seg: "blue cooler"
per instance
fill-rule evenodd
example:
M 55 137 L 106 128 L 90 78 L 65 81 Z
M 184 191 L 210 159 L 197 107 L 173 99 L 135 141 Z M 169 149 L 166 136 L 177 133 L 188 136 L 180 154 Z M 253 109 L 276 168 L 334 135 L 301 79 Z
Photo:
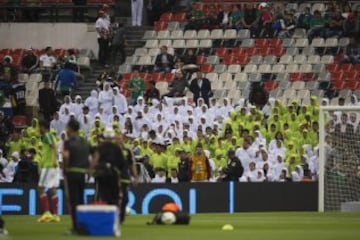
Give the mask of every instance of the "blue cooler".
M 120 236 L 119 211 L 117 206 L 113 205 L 81 205 L 77 207 L 76 215 L 77 223 L 86 229 L 89 235 L 94 236 Z

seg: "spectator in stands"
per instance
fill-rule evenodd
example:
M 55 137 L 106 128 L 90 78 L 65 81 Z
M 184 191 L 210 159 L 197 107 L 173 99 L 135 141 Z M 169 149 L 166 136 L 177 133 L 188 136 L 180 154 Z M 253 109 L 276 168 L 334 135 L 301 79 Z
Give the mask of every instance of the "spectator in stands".
M 127 101 L 125 96 L 123 95 L 118 87 L 114 87 L 113 90 L 114 102 L 114 106 L 116 106 L 118 110 L 118 112 L 122 115 L 123 115 L 127 112 L 128 106 Z
M 303 11 L 299 16 L 297 20 L 297 27 L 299 28 L 303 28 L 307 30 L 310 28 L 310 21 L 312 17 L 312 15 L 310 11 L 310 7 L 305 7 Z
M 132 19 L 132 26 L 142 26 L 143 7 L 143 0 L 133 0 L 131 1 Z
M 59 112 L 55 112 L 53 115 L 53 118 L 50 123 L 50 129 L 55 130 L 55 131 L 58 137 L 63 132 L 65 128 L 65 124 L 60 120 L 60 117 Z
M 184 29 L 185 30 L 197 30 L 201 29 L 205 22 L 205 15 L 201 8 L 199 4 L 193 4 L 191 10 L 187 15 L 188 22 Z
M 207 106 L 211 106 L 209 104 L 209 98 L 212 97 L 213 93 L 212 94 L 211 84 L 209 80 L 202 75 L 204 74 L 200 71 L 199 70 L 196 74 L 196 78 L 191 81 L 189 89 L 193 94 L 193 100 L 196 104 L 198 103 L 198 99 L 202 98 L 207 105 Z
M 322 16 L 320 11 L 316 10 L 311 18 L 309 22 L 309 28 L 308 35 L 309 41 L 312 41 L 313 38 L 318 37 L 322 37 L 324 33 L 324 27 L 326 22 L 324 18 Z
M 240 160 L 235 156 L 235 151 L 231 149 L 227 153 L 228 158 L 229 158 L 228 162 L 227 167 L 222 169 L 223 174 L 224 173 L 221 177 L 221 180 L 224 181 L 233 181 L 238 182 L 242 175 L 244 170 Z
M 356 64 L 360 63 L 360 40 L 359 42 L 360 37 L 358 36 L 357 38 L 353 37 L 350 38 L 350 42 L 348 46 L 346 48 L 344 54 L 344 59 L 340 62 L 343 63 L 349 63 Z
M 0 66 L 0 81 L 3 81 L 7 83 L 13 83 L 17 81 L 18 73 L 16 68 L 12 63 L 13 60 L 12 57 L 7 55 L 3 58 L 3 62 Z
M 344 37 L 348 37 L 357 36 L 355 35 L 359 34 L 359 23 L 356 22 L 357 19 L 356 19 L 354 14 L 352 13 L 351 12 L 345 21 L 344 20 L 343 31 L 344 31 L 343 35 Z
M 99 47 L 98 56 L 99 61 L 102 65 L 106 65 L 108 59 L 109 49 L 109 45 L 111 37 L 110 26 L 110 22 L 108 18 L 107 20 L 107 16 L 103 10 L 100 10 L 98 13 L 99 16 L 95 24 L 95 26 L 97 33 L 97 38 Z
M 0 176 L 0 182 L 5 182 L 12 183 L 16 172 L 16 169 L 18 165 L 19 159 L 20 161 L 20 156 L 19 152 L 13 152 L 12 154 L 11 152 L 11 157 L 9 162 L 5 169 L 3 171 L 3 175 Z
M 6 167 L 8 163 L 7 159 L 4 157 L 3 151 L 4 150 L 0 149 L 0 168 L 2 169 Z
M 48 81 L 44 83 L 44 87 L 43 88 L 39 90 L 39 107 L 41 112 L 43 113 L 44 117 L 45 120 L 50 121 L 52 116 L 57 110 L 58 106 L 54 91 L 51 87 L 50 89 L 50 84 Z
M 223 11 L 221 11 L 218 15 L 218 26 L 221 28 L 225 28 L 223 29 L 230 28 L 231 24 L 231 20 L 230 18 L 231 12 L 230 5 L 223 5 Z
M 17 165 L 15 175 L 14 173 L 14 178 L 13 182 L 22 183 L 38 183 L 39 177 L 38 169 L 38 165 L 34 160 L 34 158 L 36 154 L 36 150 L 33 148 L 24 151 L 24 154 L 20 154 L 22 155 L 20 160 Z
M 283 19 L 283 21 L 280 20 L 281 24 L 281 29 L 278 34 L 278 37 L 281 38 L 287 38 L 291 37 L 294 32 L 296 24 L 296 22 L 293 14 L 291 13 L 286 13 Z
M 185 54 L 183 55 L 181 59 L 184 65 L 193 64 L 197 64 L 196 59 L 196 55 L 194 54 L 194 50 L 189 48 L 190 49 L 187 49 Z
M 156 87 L 156 82 L 154 81 L 150 81 L 149 89 L 147 90 L 146 91 L 144 95 L 145 101 L 147 103 L 148 103 L 154 99 L 160 100 L 160 93 L 158 89 Z
M 115 65 L 118 54 L 120 53 L 121 57 L 120 64 L 124 63 L 126 57 L 125 48 L 125 30 L 122 22 L 117 24 L 118 25 L 116 29 L 114 31 L 114 35 L 111 44 L 111 55 L 112 53 L 111 60 L 112 64 Z
M 40 56 L 40 69 L 42 73 L 43 77 L 43 81 L 52 81 L 53 79 L 53 71 L 56 65 L 57 61 L 55 57 L 54 56 L 53 49 L 49 46 L 45 48 L 45 52 L 44 54 Z
M 177 72 L 178 71 L 183 71 L 184 64 L 181 59 L 177 59 L 177 60 L 174 66 L 174 69 L 171 70 L 172 75 L 173 74 Z
M 3 149 L 4 149 L 5 144 L 9 137 L 11 132 L 13 131 L 13 126 L 9 118 L 6 116 L 5 115 L 3 111 L 0 111 L 0 148 Z
M 211 170 L 209 160 L 206 156 L 205 154 L 201 143 L 200 143 L 196 145 L 196 148 L 194 153 L 191 157 L 191 181 L 194 182 L 204 182 L 208 181 L 211 175 Z
M 73 89 L 74 90 L 75 89 L 77 84 L 76 79 L 76 75 L 72 68 L 71 64 L 67 63 L 65 63 L 65 65 L 63 69 L 59 72 L 56 78 L 55 89 L 59 89 L 59 91 L 62 97 L 63 96 L 70 95 Z
M 128 86 L 128 90 L 132 93 L 131 98 L 131 103 L 132 105 L 136 104 L 137 99 L 144 94 L 145 90 L 145 83 L 144 79 L 140 76 L 139 71 L 135 69 L 133 72 L 133 78 L 129 81 Z
M 167 50 L 168 50 L 167 46 L 163 46 L 160 48 L 161 52 L 156 57 L 155 63 L 155 67 L 154 71 L 157 72 L 166 72 L 166 73 L 170 72 L 173 67 L 174 63 L 174 56 L 168 53 Z
M 188 83 L 184 75 L 181 71 L 179 71 L 175 73 L 175 79 L 169 84 L 168 89 L 169 87 L 169 92 L 162 97 L 182 97 L 185 95 L 185 91 L 188 86 Z
M 74 49 L 68 49 L 64 57 L 64 64 L 66 64 L 67 62 L 69 68 L 71 69 L 75 72 L 78 72 L 77 57 L 75 53 Z
M 234 4 L 232 10 L 230 14 L 230 27 L 238 30 L 242 28 L 241 21 L 242 16 L 242 12 L 239 5 Z
M 337 10 L 335 15 L 334 16 L 330 18 L 330 20 L 327 24 L 327 28 L 325 33 L 325 37 L 327 38 L 334 37 L 334 36 L 339 37 L 342 35 L 343 31 L 344 17 L 343 19 L 342 12 L 339 10 Z
M 85 21 L 84 16 L 86 10 L 85 7 L 87 3 L 87 0 L 72 0 L 73 3 L 75 7 L 73 10 L 73 22 L 83 22 Z
M 250 5 L 252 4 L 247 4 L 246 3 L 245 8 L 243 11 L 241 22 L 243 27 L 249 29 L 251 32 L 251 36 L 254 38 L 258 36 L 259 32 L 259 23 L 261 18 L 261 14 L 259 10 L 257 9 L 256 4 Z
M 179 182 L 190 182 L 191 178 L 191 161 L 188 155 L 184 149 L 180 149 L 178 152 L 180 160 L 178 164 L 178 176 Z
M 274 18 L 270 5 L 269 4 L 264 7 L 261 7 L 260 10 L 261 15 L 260 24 L 261 31 L 260 33 L 260 37 L 264 37 L 268 38 L 273 36 L 272 25 Z
M 21 72 L 25 73 L 30 74 L 35 72 L 37 67 L 38 67 L 39 61 L 38 57 L 35 54 L 33 49 L 31 48 L 29 48 L 25 53 L 22 59 L 21 64 Z

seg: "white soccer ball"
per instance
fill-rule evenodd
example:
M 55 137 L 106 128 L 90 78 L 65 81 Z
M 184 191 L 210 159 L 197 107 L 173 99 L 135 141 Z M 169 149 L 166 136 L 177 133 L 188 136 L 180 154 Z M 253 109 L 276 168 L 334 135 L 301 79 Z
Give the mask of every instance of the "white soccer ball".
M 176 222 L 176 217 L 174 213 L 170 212 L 164 212 L 163 214 L 162 212 L 161 220 L 164 224 L 169 225 L 170 225 Z
M 125 211 L 126 215 L 130 215 L 131 213 L 131 208 L 127 207 L 126 207 Z

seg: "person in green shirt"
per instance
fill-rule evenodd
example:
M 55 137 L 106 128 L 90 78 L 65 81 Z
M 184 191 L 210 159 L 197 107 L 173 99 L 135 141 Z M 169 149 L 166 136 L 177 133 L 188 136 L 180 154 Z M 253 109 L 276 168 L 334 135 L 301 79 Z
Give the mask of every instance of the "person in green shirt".
M 128 89 L 131 93 L 131 103 L 134 105 L 139 97 L 142 96 L 145 91 L 145 82 L 143 78 L 141 78 L 141 77 L 138 70 L 134 70 L 133 73 L 133 78 L 129 81 L 128 85 Z
M 309 25 L 310 29 L 309 28 L 308 35 L 309 41 L 316 37 L 322 37 L 324 33 L 324 27 L 326 22 L 324 18 L 322 16 L 320 11 L 316 10 L 313 15 L 309 21 Z

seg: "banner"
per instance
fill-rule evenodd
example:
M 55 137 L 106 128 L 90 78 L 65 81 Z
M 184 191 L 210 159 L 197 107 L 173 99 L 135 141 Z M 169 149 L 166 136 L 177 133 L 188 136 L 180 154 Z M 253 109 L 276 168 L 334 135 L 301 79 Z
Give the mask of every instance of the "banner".
M 183 210 L 191 214 L 225 212 L 229 213 L 240 212 L 275 211 L 317 211 L 317 204 L 318 200 L 317 189 L 317 183 L 313 182 L 305 183 L 230 183 L 193 183 L 171 184 L 140 184 L 135 188 L 131 189 L 129 193 L 129 202 L 128 206 L 131 210 L 131 214 L 148 214 L 158 212 L 163 204 L 170 202 L 174 202 L 181 206 Z M 0 206 L 2 214 L 13 214 L 36 215 L 41 213 L 40 205 L 35 185 L 13 184 L 0 184 Z M 58 210 L 59 214 L 63 214 L 67 213 L 64 192 L 62 188 L 58 188 L 59 203 Z M 87 204 L 93 202 L 95 191 L 93 185 L 88 185 L 84 194 L 84 200 Z

